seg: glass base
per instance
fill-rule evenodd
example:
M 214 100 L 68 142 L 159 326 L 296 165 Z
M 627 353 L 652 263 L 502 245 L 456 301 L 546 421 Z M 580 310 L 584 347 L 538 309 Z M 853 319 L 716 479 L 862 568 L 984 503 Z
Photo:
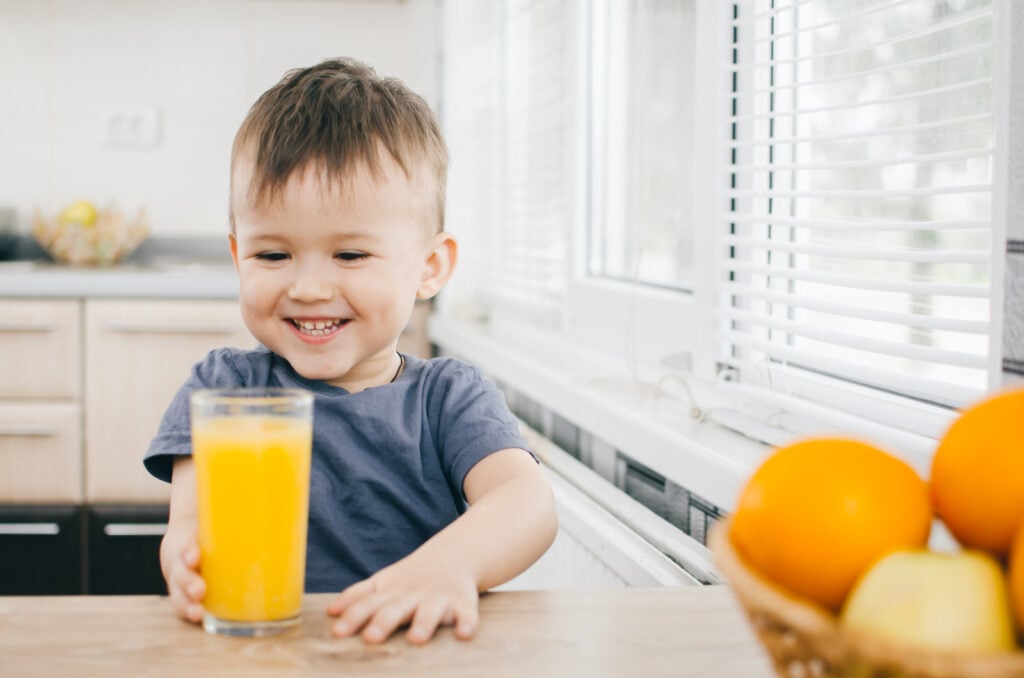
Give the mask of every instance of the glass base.
M 268 621 L 230 621 L 217 618 L 207 612 L 203 619 L 203 627 L 206 632 L 213 634 L 240 637 L 255 637 L 275 635 L 285 632 L 298 626 L 301 619 L 299 615 L 285 619 Z

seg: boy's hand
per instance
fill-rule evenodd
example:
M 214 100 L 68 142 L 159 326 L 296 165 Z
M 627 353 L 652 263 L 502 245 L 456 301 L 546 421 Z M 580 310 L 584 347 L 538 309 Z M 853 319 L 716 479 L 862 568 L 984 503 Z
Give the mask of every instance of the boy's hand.
M 332 628 L 336 636 L 350 636 L 360 631 L 366 643 L 382 643 L 401 625 L 409 622 L 408 641 L 419 644 L 431 639 L 439 624 L 454 625 L 457 638 L 467 640 L 475 636 L 479 618 L 479 591 L 485 591 L 508 580 L 531 565 L 552 543 L 558 528 L 551 490 L 535 460 L 523 450 L 511 448 L 490 454 L 470 469 L 462 486 L 471 508 L 408 556 L 347 589 L 328 608 L 328 614 L 341 617 Z
M 340 617 L 331 630 L 339 637 L 350 637 L 362 630 L 362 637 L 366 643 L 381 643 L 393 634 L 400 625 L 411 623 L 406 636 L 411 643 L 421 644 L 431 639 L 439 625 L 455 625 L 455 636 L 466 641 L 475 635 L 478 622 L 478 595 L 473 576 L 465 566 L 445 560 L 441 561 L 421 551 L 414 553 L 368 578 L 345 589 L 328 608 L 328 615 Z
M 198 573 L 200 554 L 198 542 L 198 524 L 196 513 L 195 471 L 192 459 L 182 455 L 174 461 L 169 506 L 168 528 L 161 542 L 160 551 L 161 569 L 167 585 L 169 598 L 178 616 L 192 623 L 201 623 L 204 612 L 201 601 L 205 593 L 205 583 Z
M 201 623 L 204 612 L 201 601 L 205 593 L 205 583 L 198 572 L 200 552 L 195 529 L 171 524 L 161 543 L 160 552 L 161 569 L 167 585 L 169 598 L 176 612 L 181 618 L 193 623 Z

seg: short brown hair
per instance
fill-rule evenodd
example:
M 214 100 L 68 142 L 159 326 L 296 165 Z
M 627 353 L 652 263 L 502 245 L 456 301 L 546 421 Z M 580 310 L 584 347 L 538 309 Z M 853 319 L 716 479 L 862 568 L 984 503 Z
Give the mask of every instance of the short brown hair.
M 376 177 L 381 173 L 381 147 L 386 150 L 411 181 L 415 173 L 425 170 L 434 187 L 436 231 L 443 228 L 448 152 L 436 118 L 427 103 L 398 79 L 380 77 L 373 68 L 353 59 L 340 58 L 323 61 L 313 66 L 288 71 L 278 83 L 261 95 L 249 111 L 235 138 L 232 150 L 232 170 L 242 151 L 252 153 L 253 171 L 250 196 L 256 204 L 273 200 L 295 172 L 313 165 L 324 171 L 327 178 L 340 182 L 350 176 L 358 164 L 364 163 Z

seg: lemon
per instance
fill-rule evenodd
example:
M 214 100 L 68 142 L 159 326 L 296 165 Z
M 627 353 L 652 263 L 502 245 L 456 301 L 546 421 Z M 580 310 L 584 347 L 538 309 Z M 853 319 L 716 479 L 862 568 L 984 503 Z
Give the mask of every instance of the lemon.
M 83 226 L 93 226 L 96 222 L 98 215 L 98 211 L 94 204 L 86 200 L 79 200 L 70 204 L 60 212 L 58 219 L 61 224 L 79 224 Z

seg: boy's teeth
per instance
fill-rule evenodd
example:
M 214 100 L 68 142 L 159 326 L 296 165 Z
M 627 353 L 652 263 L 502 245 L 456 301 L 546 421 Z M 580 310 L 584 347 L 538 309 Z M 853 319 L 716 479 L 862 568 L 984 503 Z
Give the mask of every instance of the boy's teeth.
M 342 320 L 339 319 L 310 321 L 292 320 L 293 324 L 303 332 L 317 336 L 325 334 L 331 330 L 342 324 Z

